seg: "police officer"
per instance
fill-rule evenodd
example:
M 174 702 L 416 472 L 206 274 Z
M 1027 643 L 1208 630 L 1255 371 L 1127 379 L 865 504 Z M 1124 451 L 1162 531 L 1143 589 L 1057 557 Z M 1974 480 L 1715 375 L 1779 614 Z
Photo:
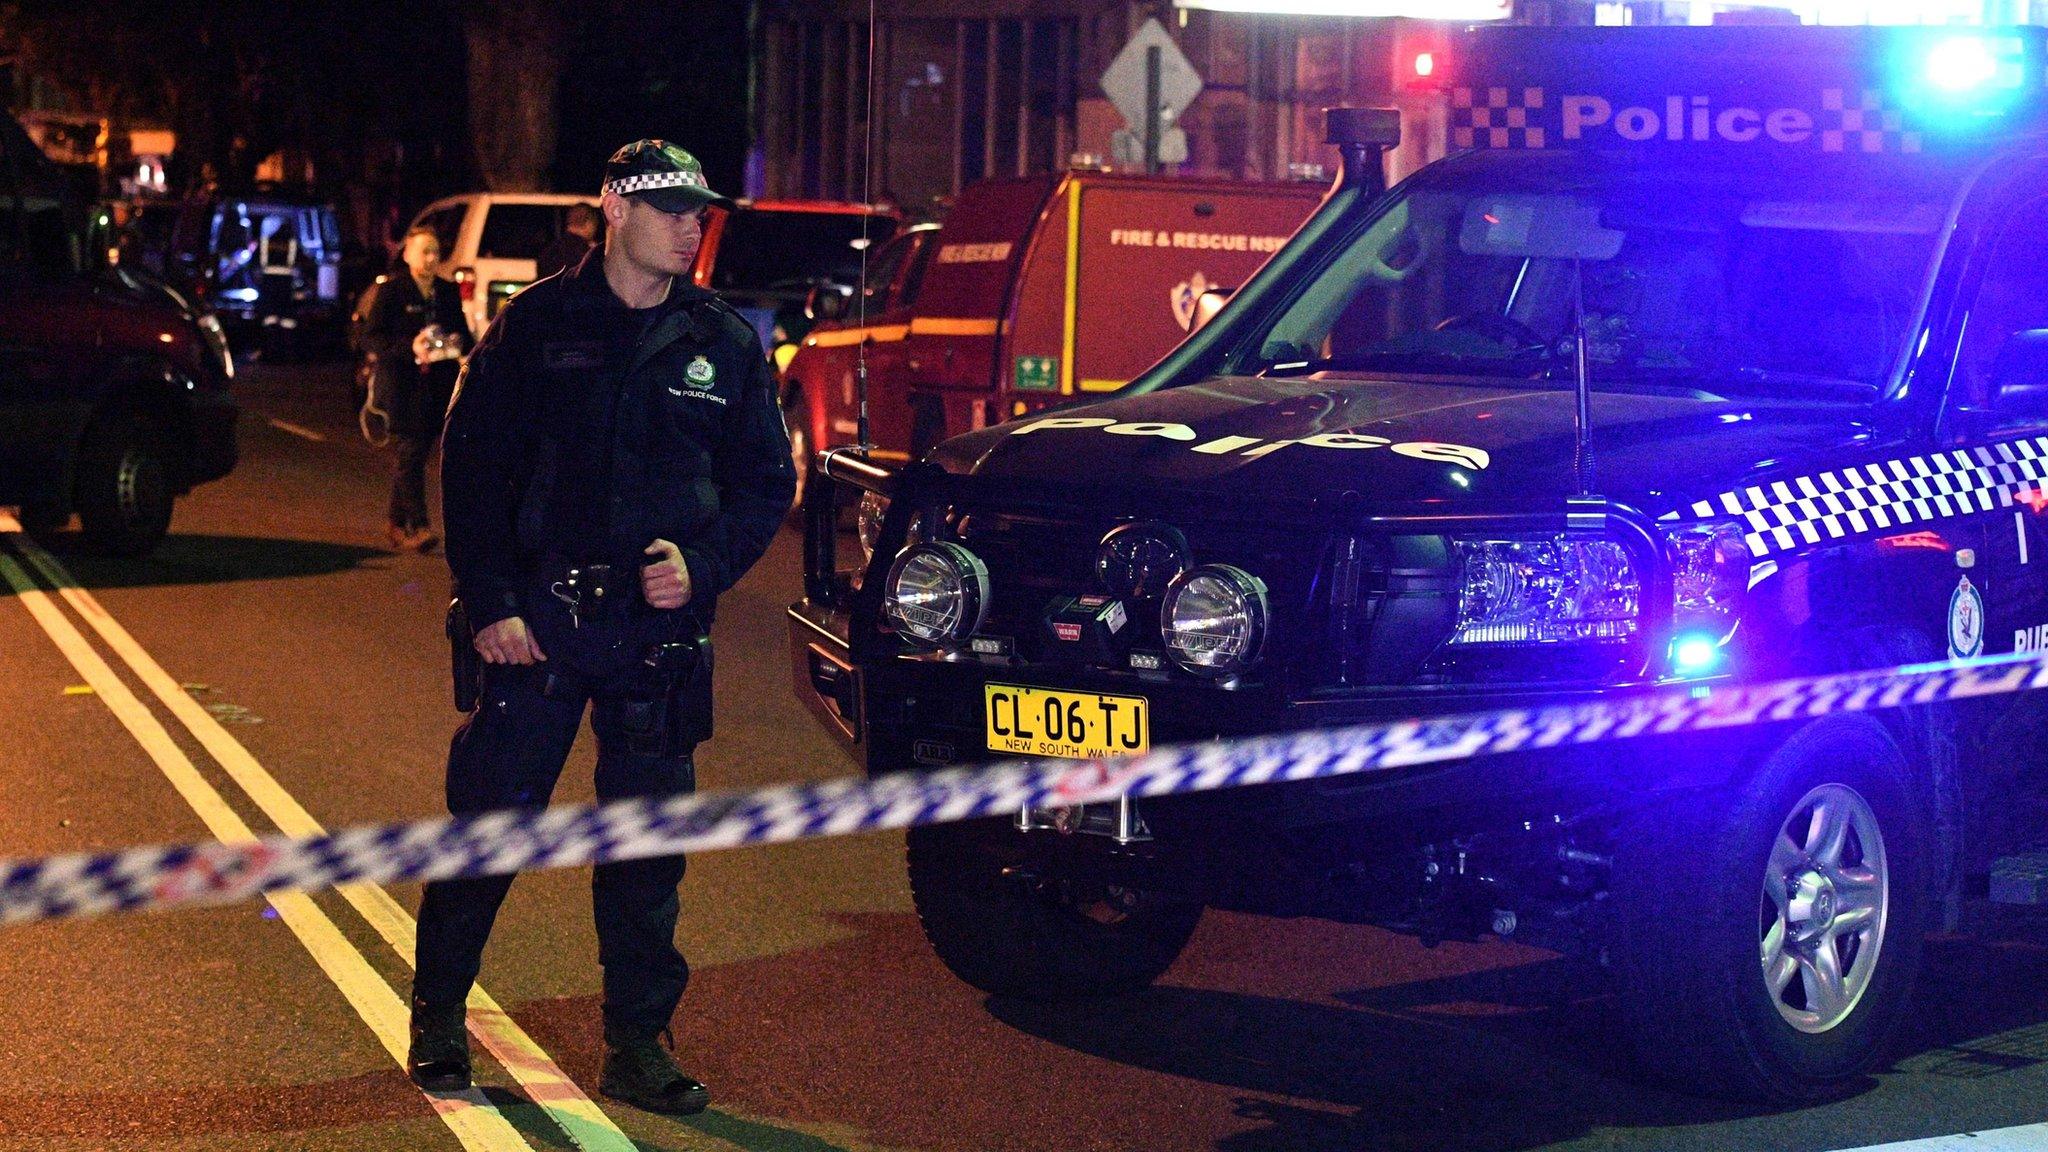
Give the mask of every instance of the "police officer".
M 602 221 L 598 210 L 587 204 L 577 203 L 569 206 L 565 213 L 563 231 L 541 249 L 535 258 L 536 279 L 552 276 L 580 263 L 597 244 Z
M 470 344 L 457 286 L 437 275 L 442 253 L 434 231 L 419 226 L 406 233 L 401 248 L 401 268 L 378 279 L 363 321 L 363 345 L 370 362 L 370 391 L 365 403 L 385 416 L 396 455 L 387 529 L 392 547 L 406 551 L 428 551 L 437 541 L 430 528 L 425 485 L 426 465 L 440 431 L 458 369 L 457 358 Z
M 447 772 L 447 803 L 454 814 L 546 804 L 589 704 L 598 747 L 596 791 L 601 800 L 680 793 L 694 788 L 693 743 L 709 732 L 708 626 L 717 597 L 763 555 L 793 494 L 794 475 L 773 384 L 756 336 L 739 313 L 686 279 L 700 238 L 700 212 L 724 200 L 707 187 L 697 160 L 671 143 L 647 139 L 620 149 L 608 162 L 601 192 L 607 234 L 602 253 L 523 292 L 504 306 L 471 358 L 448 417 L 443 477 L 448 556 L 481 668 L 479 702 L 453 738 Z M 689 974 L 674 941 L 682 857 L 600 864 L 594 872 L 594 906 L 603 984 L 603 1094 L 646 1109 L 684 1115 L 708 1105 L 706 1087 L 682 1073 L 660 1045 Z M 420 911 L 408 1073 L 423 1089 L 460 1090 L 471 1083 L 463 1005 L 509 876 L 429 884 Z

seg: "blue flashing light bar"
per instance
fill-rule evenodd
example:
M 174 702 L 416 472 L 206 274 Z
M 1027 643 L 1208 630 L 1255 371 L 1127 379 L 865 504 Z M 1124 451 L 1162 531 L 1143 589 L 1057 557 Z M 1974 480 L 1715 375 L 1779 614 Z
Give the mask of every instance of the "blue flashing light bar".
M 2037 57 L 2030 64 L 2026 41 L 2011 31 L 1948 31 L 1904 46 L 1893 87 L 1904 109 L 1920 114 L 1928 129 L 1938 130 L 1966 127 L 2007 116 L 2031 94 L 2041 90 L 2044 65 Z
M 1979 90 L 1999 79 L 2000 63 L 1984 36 L 1952 36 L 1937 43 L 1924 56 L 1925 78 L 1938 90 L 1958 93 Z

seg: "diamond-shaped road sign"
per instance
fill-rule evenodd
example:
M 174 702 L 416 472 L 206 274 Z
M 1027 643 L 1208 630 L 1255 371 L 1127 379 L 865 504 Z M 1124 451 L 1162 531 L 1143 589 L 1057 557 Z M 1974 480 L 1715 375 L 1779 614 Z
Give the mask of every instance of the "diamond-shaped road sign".
M 1101 76 L 1101 87 L 1134 133 L 1144 133 L 1146 121 L 1146 70 L 1147 48 L 1160 48 L 1159 98 L 1162 125 L 1171 125 L 1199 95 L 1204 85 L 1199 74 L 1157 18 L 1147 20 L 1122 49 Z

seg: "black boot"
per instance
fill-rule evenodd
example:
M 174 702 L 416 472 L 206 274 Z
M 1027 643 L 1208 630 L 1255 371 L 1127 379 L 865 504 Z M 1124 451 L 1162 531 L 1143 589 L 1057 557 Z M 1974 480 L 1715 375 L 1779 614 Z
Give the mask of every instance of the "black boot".
M 414 1084 L 428 1092 L 452 1092 L 466 1090 L 471 1086 L 471 1061 L 466 1024 L 465 1006 L 460 1003 L 442 1008 L 431 1007 L 416 999 L 412 1003 L 407 1071 Z
M 607 1030 L 606 1047 L 599 1090 L 604 1096 L 649 1111 L 673 1115 L 688 1115 L 701 1112 L 709 1105 L 708 1089 L 700 1082 L 682 1073 L 655 1036 L 621 1037 Z

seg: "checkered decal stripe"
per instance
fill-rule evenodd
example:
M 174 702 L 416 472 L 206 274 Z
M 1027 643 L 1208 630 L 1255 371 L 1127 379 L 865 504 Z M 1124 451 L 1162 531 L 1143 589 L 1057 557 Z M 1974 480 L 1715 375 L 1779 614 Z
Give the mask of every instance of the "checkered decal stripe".
M 1467 87 L 1453 89 L 1450 129 L 1452 147 L 1461 148 L 1481 147 L 1542 149 L 1547 145 L 1546 129 L 1535 121 L 1545 105 L 1545 93 L 1541 87 L 1475 89 Z
M 1551 130 L 1559 127 L 1552 109 L 1573 99 L 1569 93 L 1554 101 L 1543 87 L 1454 87 L 1450 98 L 1449 140 L 1452 148 L 1541 149 L 1554 143 Z M 1887 106 L 1882 90 L 1821 89 L 1819 107 L 1796 140 L 1813 140 L 1824 153 L 1917 153 L 1923 149 L 1923 134 L 1907 129 L 1901 110 Z M 1669 101 L 1684 101 L 1682 96 L 1665 95 L 1643 96 L 1640 108 L 1625 108 L 1628 98 L 1613 97 L 1610 109 L 1613 119 L 1588 128 L 1604 141 L 1678 142 L 1681 130 L 1670 122 Z M 1620 135 L 1620 126 L 1630 115 L 1643 116 L 1647 118 L 1633 121 L 1644 135 Z M 1685 143 L 1698 144 L 1709 140 L 1688 127 L 1682 131 Z
M 1738 517 L 1746 523 L 1748 547 L 1756 558 L 1772 557 L 1814 544 L 2041 502 L 2048 477 L 2048 437 L 2032 437 L 1973 448 L 1891 460 L 1733 490 L 1690 506 L 1694 518 Z
M 271 891 L 319 889 L 344 883 L 418 881 L 523 871 L 821 837 L 1014 813 L 1024 806 L 1062 806 L 1366 773 L 1517 751 L 1718 729 L 1899 706 L 2002 695 L 2048 686 L 2048 651 L 1710 689 L 1687 688 L 1541 709 L 1506 710 L 1179 747 L 1115 761 L 1029 760 L 972 769 L 835 781 L 741 793 L 714 793 L 367 827 L 302 839 L 274 836 L 251 843 L 164 846 L 0 863 L 0 925 L 142 909 L 231 902 Z
M 1870 89 L 1862 90 L 1853 101 L 1843 89 L 1824 89 L 1822 95 L 1822 108 L 1837 118 L 1837 127 L 1823 129 L 1820 133 L 1822 150 L 1826 152 L 1860 151 L 1866 153 L 1895 152 L 1918 153 L 1922 145 L 1921 133 L 1903 130 L 1901 112 L 1884 107 L 1883 93 Z
M 679 186 L 706 187 L 703 177 L 695 172 L 680 171 L 646 174 L 623 178 L 605 183 L 600 191 L 624 195 Z

